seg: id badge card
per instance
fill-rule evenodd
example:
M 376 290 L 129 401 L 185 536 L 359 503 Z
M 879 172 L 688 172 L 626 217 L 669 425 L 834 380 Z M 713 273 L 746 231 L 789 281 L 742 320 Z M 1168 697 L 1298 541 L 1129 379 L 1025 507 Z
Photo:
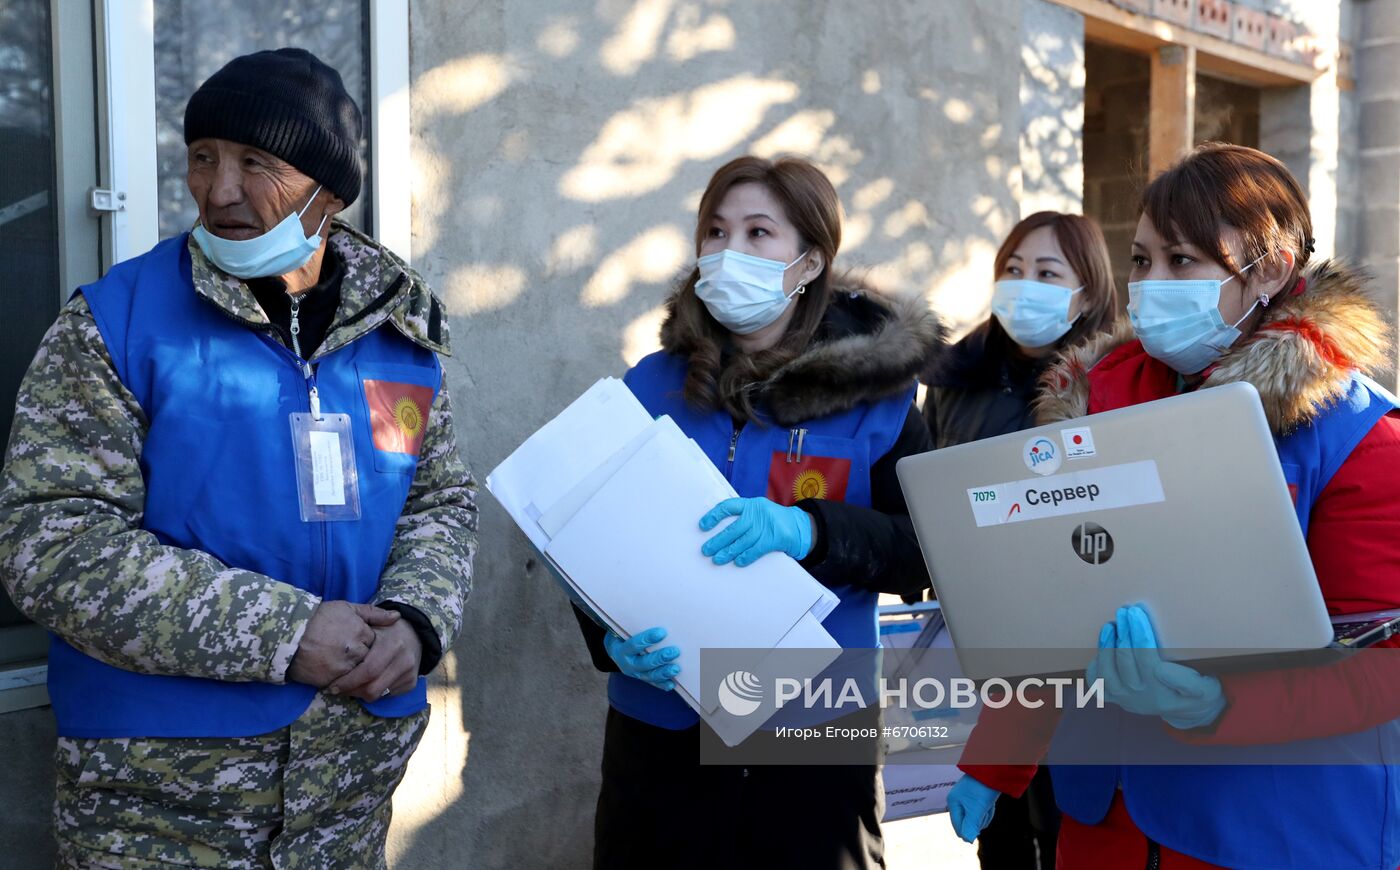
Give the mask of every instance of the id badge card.
M 348 414 L 325 414 L 318 420 L 309 413 L 291 413 L 290 418 L 293 441 L 300 515 L 303 522 L 353 521 L 361 517 L 357 475 L 350 418 Z

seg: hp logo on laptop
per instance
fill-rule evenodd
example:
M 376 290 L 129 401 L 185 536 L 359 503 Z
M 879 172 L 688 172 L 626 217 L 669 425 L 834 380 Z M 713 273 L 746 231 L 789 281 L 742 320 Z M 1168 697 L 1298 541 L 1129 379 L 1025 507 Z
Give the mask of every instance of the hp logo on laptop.
M 1112 557 L 1114 550 L 1114 543 L 1110 534 L 1100 525 L 1090 522 L 1085 522 L 1075 528 L 1071 537 L 1071 542 L 1075 552 L 1082 560 L 1091 565 L 1099 565 L 1105 563 Z

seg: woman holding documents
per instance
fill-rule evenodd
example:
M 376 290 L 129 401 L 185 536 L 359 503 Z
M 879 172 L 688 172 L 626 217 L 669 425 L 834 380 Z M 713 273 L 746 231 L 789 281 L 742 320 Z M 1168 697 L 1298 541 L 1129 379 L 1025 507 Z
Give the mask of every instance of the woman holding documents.
M 701 199 L 696 231 L 697 266 L 668 301 L 661 350 L 629 370 L 625 382 L 652 415 L 669 415 L 702 449 L 739 494 L 694 520 L 710 535 L 700 552 L 677 552 L 676 559 L 708 559 L 738 572 L 771 554 L 785 553 L 841 598 L 822 626 L 844 648 L 877 647 L 876 600 L 880 592 L 907 593 L 927 587 L 928 577 L 894 471 L 897 459 L 932 448 L 914 402 L 915 376 L 940 339 L 940 327 L 920 299 L 898 302 L 841 281 L 831 272 L 841 235 L 839 199 L 826 176 L 804 160 L 742 157 L 717 170 Z M 673 691 L 680 668 L 699 667 L 666 645 L 664 625 L 624 640 L 581 618 L 595 664 L 611 672 L 594 864 L 600 868 L 757 867 L 854 868 L 883 866 L 876 766 L 701 766 L 698 755 L 700 725 L 696 715 Z
M 1133 246 L 1128 310 L 1133 329 L 1070 350 L 1047 374 L 1038 408 L 1041 423 L 1064 420 L 1231 382 L 1251 382 L 1260 393 L 1326 603 L 1334 615 L 1400 607 L 1400 426 L 1393 398 L 1363 375 L 1392 363 L 1384 319 L 1368 296 L 1364 277 L 1335 262 L 1310 263 L 1314 247 L 1308 204 L 1299 184 L 1279 161 L 1251 148 L 1209 143 L 1149 184 Z M 1060 867 L 1397 867 L 1400 859 L 1400 769 L 1356 763 L 1349 766 L 1052 766 L 1056 799 L 1064 814 L 1059 845 Z M 1089 677 L 1103 677 L 1108 702 L 1130 713 L 1160 719 L 1160 732 L 1190 743 L 1225 745 L 1292 742 L 1382 728 L 1400 712 L 1394 675 L 1353 673 L 1343 686 L 1333 668 L 1208 675 L 1158 658 L 1150 613 L 1131 605 L 1103 628 Z M 1019 794 L 1035 768 L 968 765 L 949 798 L 952 821 L 966 840 L 986 825 L 998 793 Z M 996 726 L 975 731 L 964 757 L 992 757 L 986 742 Z M 1242 517 L 1241 534 L 1258 534 Z
M 993 261 L 996 281 L 992 299 L 992 316 L 931 363 L 922 379 L 929 387 L 923 411 L 936 447 L 942 448 L 1034 427 L 1032 404 L 1040 377 L 1057 353 L 1113 328 L 1118 308 L 1109 253 L 1101 229 L 1086 216 L 1044 211 L 1030 215 L 1015 226 L 1003 242 Z M 1048 772 L 1040 772 L 1021 797 L 1002 796 L 993 821 L 978 840 L 979 857 L 984 868 L 1052 868 L 1059 820 Z

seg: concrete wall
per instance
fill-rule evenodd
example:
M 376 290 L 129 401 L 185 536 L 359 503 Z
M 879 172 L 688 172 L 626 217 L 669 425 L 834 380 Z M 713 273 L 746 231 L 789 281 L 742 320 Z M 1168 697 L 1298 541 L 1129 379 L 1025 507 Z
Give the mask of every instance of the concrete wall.
M 1355 90 L 1344 90 L 1339 94 L 1338 123 L 1340 134 L 1337 180 L 1336 234 L 1336 255 L 1352 262 L 1359 262 L 1362 244 L 1361 229 L 1365 200 L 1372 193 L 1364 186 L 1360 151 L 1361 147 L 1362 93 L 1359 85 Z M 1365 8 L 1373 4 L 1367 1 L 1343 0 L 1338 15 L 1340 37 L 1352 46 L 1353 57 L 1364 35 L 1362 29 L 1365 22 Z
M 1396 299 L 1400 291 L 1400 4 L 1386 0 L 1365 0 L 1356 4 L 1358 32 L 1357 47 L 1357 87 L 1358 123 L 1357 150 L 1360 191 L 1353 257 L 1374 275 L 1381 301 L 1394 320 L 1400 301 Z
M 1400 5 L 1390 0 L 1346 0 L 1301 4 L 1295 1 L 1291 8 L 1322 38 L 1349 42 L 1355 51 L 1354 87 L 1340 88 L 1335 68 L 1329 70 L 1310 86 L 1269 90 L 1263 94 L 1261 118 L 1261 147 L 1284 160 L 1308 190 L 1319 257 L 1337 256 L 1364 267 L 1372 274 L 1378 300 L 1394 324 L 1400 309 L 1400 156 L 1400 91 L 1395 84 L 1400 74 Z M 1389 372 L 1381 380 L 1395 384 L 1395 372 Z
M 1339 195 L 1339 176 L 1345 146 L 1350 137 L 1343 123 L 1344 92 L 1340 90 L 1335 64 L 1310 85 L 1266 89 L 1261 100 L 1260 147 L 1285 163 L 1308 192 L 1312 213 L 1317 257 L 1331 257 L 1339 252 L 1339 225 L 1343 203 Z M 1335 45 L 1343 36 L 1343 6 L 1351 4 L 1331 0 L 1303 3 L 1292 0 L 1280 10 L 1291 14 L 1305 22 L 1323 45 Z
M 694 210 L 710 173 L 740 152 L 810 154 L 831 174 L 848 212 L 842 258 L 893 290 L 929 295 L 955 323 L 984 317 L 992 252 L 1020 213 L 1013 188 L 1023 130 L 1016 58 L 1022 55 L 1019 0 L 957 4 L 928 2 L 728 4 L 659 0 L 605 0 L 597 4 L 485 3 L 464 7 L 450 0 L 412 3 L 415 262 L 449 303 L 456 354 L 446 368 L 459 410 L 463 450 L 481 477 L 526 436 L 601 375 L 616 375 L 655 345 L 660 305 L 671 277 L 691 261 Z M 398 799 L 391 854 L 397 866 L 580 867 L 587 865 L 605 702 L 603 678 L 592 671 L 565 601 L 495 502 L 483 494 L 481 553 L 466 628 L 433 687 L 434 721 Z
M 1084 15 L 1044 0 L 1026 0 L 1022 11 L 1021 68 L 1020 213 L 1021 217 L 1046 209 L 1077 214 L 1084 209 L 1084 164 L 1083 149 L 1085 68 Z

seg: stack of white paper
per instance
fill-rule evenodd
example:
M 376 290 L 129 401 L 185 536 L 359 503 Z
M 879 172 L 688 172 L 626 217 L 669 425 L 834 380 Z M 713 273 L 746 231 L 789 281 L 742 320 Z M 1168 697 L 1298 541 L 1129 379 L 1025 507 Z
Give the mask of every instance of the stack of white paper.
M 771 554 L 743 569 L 715 565 L 699 551 L 712 532 L 701 532 L 697 521 L 718 502 L 737 494 L 702 451 L 668 416 L 653 420 L 622 382 L 603 379 L 533 435 L 487 477 L 487 486 L 563 579 L 572 597 L 623 638 L 659 625 L 669 632 L 664 644 L 681 648 L 677 693 L 733 746 L 763 723 L 742 721 L 701 700 L 700 652 L 702 648 L 830 650 L 830 658 L 814 657 L 812 674 L 783 674 L 799 678 L 814 676 L 835 658 L 840 649 L 820 623 L 839 601 L 786 554 Z

